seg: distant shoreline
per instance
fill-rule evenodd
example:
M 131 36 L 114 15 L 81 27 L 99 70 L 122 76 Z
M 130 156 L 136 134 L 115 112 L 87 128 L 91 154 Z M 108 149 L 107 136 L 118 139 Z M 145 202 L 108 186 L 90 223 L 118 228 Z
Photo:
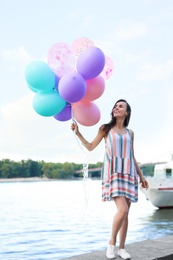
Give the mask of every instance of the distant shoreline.
M 21 178 L 20 177 L 18 178 L 0 178 L 0 183 L 4 183 L 17 182 L 34 182 L 51 181 L 74 181 L 74 180 L 76 181 L 83 180 L 83 177 L 69 178 L 61 179 L 63 178 L 54 179 L 52 178 L 50 179 L 46 177 L 27 177 L 29 178 L 25 177 Z M 100 176 L 98 179 L 97 177 L 93 178 L 88 177 L 88 179 L 96 180 L 100 180 Z
M 43 181 L 48 181 L 51 180 L 45 177 L 39 178 L 41 177 L 29 177 L 27 178 L 0 178 L 0 182 L 28 182 Z

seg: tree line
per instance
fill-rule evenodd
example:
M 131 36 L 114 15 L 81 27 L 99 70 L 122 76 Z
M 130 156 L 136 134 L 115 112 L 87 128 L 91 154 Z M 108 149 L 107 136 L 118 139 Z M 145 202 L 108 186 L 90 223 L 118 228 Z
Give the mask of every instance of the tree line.
M 40 177 L 46 177 L 50 179 L 60 179 L 73 178 L 75 170 L 82 170 L 83 168 L 83 164 L 77 164 L 68 162 L 62 163 L 58 163 L 39 161 L 35 161 L 30 159 L 26 160 L 22 160 L 18 162 L 8 159 L 2 159 L 4 160 L 0 160 L 0 178 L 19 178 Z M 94 168 L 101 167 L 103 163 L 99 162 L 95 163 L 97 164 L 91 164 L 90 163 L 89 168 Z

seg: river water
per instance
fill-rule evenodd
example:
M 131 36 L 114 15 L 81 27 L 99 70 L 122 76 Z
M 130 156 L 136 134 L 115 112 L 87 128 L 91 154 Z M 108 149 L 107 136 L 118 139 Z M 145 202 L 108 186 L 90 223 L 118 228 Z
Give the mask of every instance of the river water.
M 89 180 L 65 181 L 20 182 L 4 183 L 0 183 L 0 259 L 7 260 L 26 260 L 43 260 L 52 259 L 57 260 L 76 255 L 105 249 L 109 238 L 112 223 L 112 219 L 116 209 L 113 202 L 101 202 L 101 180 Z M 173 209 L 165 209 L 159 210 L 146 200 L 144 195 L 139 190 L 139 199 L 138 203 L 133 203 L 131 207 L 129 219 L 129 226 L 127 238 L 127 243 L 130 243 L 147 239 L 157 238 L 169 235 L 173 235 Z

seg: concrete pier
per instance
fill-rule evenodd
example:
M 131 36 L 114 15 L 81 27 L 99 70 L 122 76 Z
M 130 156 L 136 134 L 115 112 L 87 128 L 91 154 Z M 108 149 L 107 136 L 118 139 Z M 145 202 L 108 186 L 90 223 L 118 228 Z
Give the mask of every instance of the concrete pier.
M 169 236 L 165 237 L 153 240 L 146 240 L 126 245 L 126 249 L 129 253 L 131 256 L 131 260 L 160 260 L 158 259 L 165 260 L 173 260 L 173 236 Z M 101 250 L 103 251 L 97 251 L 90 253 L 80 255 L 67 258 L 63 258 L 63 260 L 105 260 L 107 259 L 105 255 L 106 250 Z M 118 256 L 117 255 L 116 260 L 121 260 L 123 259 Z M 135 240 L 138 240 L 137 236 Z

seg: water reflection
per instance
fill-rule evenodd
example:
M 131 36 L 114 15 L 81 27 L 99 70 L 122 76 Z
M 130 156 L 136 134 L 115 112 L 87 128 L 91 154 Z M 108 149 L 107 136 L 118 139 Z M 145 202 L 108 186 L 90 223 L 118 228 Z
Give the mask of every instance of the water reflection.
M 173 209 L 159 209 L 161 210 L 157 209 L 159 210 L 155 210 L 154 214 L 151 215 L 148 219 L 148 221 L 153 221 L 165 223 L 169 222 L 173 223 Z
M 173 209 L 160 209 L 162 210 L 157 210 L 150 216 L 149 216 L 147 220 L 151 229 L 151 225 L 153 228 L 158 233 L 159 233 L 167 235 L 172 235 L 173 233 Z
M 151 214 L 143 215 L 144 216 L 140 218 L 140 225 L 138 225 L 138 229 L 136 230 L 135 231 L 135 236 L 136 234 L 139 240 L 150 239 L 154 239 L 165 236 L 173 235 L 173 209 L 166 209 L 158 210 L 160 209 L 155 209 Z

